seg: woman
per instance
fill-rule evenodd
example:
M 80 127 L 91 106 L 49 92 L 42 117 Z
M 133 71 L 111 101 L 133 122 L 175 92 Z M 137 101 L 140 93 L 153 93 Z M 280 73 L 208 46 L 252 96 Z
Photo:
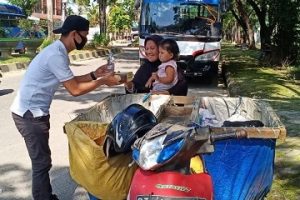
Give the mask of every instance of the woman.
M 159 43 L 164 39 L 160 36 L 156 35 L 152 35 L 148 37 L 147 37 L 144 42 L 145 48 L 146 60 L 137 71 L 134 76 L 133 80 L 125 84 L 126 93 L 149 93 L 151 89 L 152 88 L 148 88 L 144 86 L 148 80 L 152 75 L 152 73 L 157 71 L 158 67 L 161 63 L 159 60 L 159 54 L 158 47 Z M 165 94 L 180 96 L 186 96 L 188 88 L 187 87 L 187 83 L 184 76 L 182 69 L 181 70 L 178 66 L 178 81 L 176 85 L 171 88 L 166 92 L 162 93 Z M 158 94 L 163 94 L 160 92 L 153 92 L 151 93 Z

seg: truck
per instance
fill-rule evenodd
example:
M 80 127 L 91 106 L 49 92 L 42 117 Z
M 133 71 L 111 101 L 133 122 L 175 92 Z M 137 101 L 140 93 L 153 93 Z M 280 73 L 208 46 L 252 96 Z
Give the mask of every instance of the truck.
M 177 62 L 178 66 L 182 68 L 186 76 L 208 80 L 213 84 L 218 83 L 218 76 L 221 47 L 222 31 L 222 14 L 227 10 L 228 6 L 227 0 L 150 0 L 135 0 L 135 7 L 140 9 L 139 26 L 139 54 L 141 63 L 145 59 L 144 42 L 145 38 L 152 34 L 160 35 L 164 38 L 171 38 L 177 41 L 177 43 L 180 49 L 180 57 Z

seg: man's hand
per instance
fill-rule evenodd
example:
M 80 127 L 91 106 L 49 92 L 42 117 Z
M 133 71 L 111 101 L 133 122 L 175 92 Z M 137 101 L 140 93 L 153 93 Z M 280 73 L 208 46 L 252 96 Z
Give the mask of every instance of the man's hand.
M 120 81 L 121 80 L 119 76 L 115 76 L 114 73 L 111 73 L 101 78 L 101 80 L 104 82 L 102 83 L 108 86 L 112 86 L 121 84 Z
M 101 66 L 96 69 L 95 72 L 94 72 L 97 78 L 100 77 L 102 77 L 107 75 L 112 72 L 107 69 L 107 64 L 105 64 Z

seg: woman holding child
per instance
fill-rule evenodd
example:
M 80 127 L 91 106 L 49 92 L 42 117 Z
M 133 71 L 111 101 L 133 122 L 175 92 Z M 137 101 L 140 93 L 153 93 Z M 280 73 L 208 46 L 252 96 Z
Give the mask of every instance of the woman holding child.
M 182 70 L 177 66 L 169 68 L 168 66 L 164 67 L 165 73 L 167 73 L 163 76 L 169 76 L 172 78 L 168 78 L 166 84 L 171 84 L 172 86 L 165 88 L 167 90 L 152 90 L 153 85 L 160 84 L 161 80 L 166 81 L 158 77 L 159 67 L 162 63 L 159 59 L 159 48 L 160 42 L 164 40 L 161 36 L 155 35 L 151 35 L 145 39 L 145 48 L 146 60 L 144 64 L 138 69 L 132 81 L 126 83 L 125 88 L 127 93 L 148 93 L 151 91 L 152 94 L 166 94 L 180 96 L 186 96 L 188 88 L 187 87 L 187 83 L 184 77 Z M 169 44 L 161 45 L 161 51 L 165 51 L 167 53 L 174 54 L 164 47 L 170 46 Z M 170 60 L 176 60 L 176 55 L 169 57 Z M 177 43 L 175 45 L 178 49 Z M 161 68 L 161 72 L 163 71 Z

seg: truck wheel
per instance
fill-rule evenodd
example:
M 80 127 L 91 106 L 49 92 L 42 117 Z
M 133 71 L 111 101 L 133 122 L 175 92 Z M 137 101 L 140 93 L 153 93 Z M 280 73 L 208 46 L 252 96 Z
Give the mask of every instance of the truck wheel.
M 218 76 L 213 76 L 210 81 L 211 85 L 211 86 L 216 87 L 218 86 Z

